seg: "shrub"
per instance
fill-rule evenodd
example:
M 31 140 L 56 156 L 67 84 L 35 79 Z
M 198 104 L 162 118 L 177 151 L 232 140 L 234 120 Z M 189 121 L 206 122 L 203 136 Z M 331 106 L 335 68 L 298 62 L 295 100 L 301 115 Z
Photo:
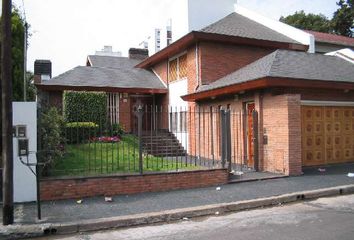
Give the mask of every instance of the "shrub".
M 40 149 L 44 151 L 49 151 L 53 153 L 53 158 L 58 157 L 62 155 L 62 145 L 64 140 L 63 135 L 63 131 L 64 122 L 62 116 L 55 106 L 41 111 L 38 124 L 39 126 L 39 131 Z
M 106 93 L 100 92 L 85 92 L 65 91 L 63 97 L 64 118 L 66 122 L 92 122 L 101 125 L 105 124 L 107 116 L 107 104 Z
M 70 123 L 66 123 L 66 134 L 65 132 L 67 143 L 72 144 L 83 143 L 89 141 L 89 140 L 97 135 L 99 126 L 96 123 L 92 122 L 68 122 Z
M 64 123 L 63 118 L 59 111 L 54 107 L 44 109 L 40 112 L 40 116 L 38 121 L 39 135 L 39 147 L 40 151 L 38 153 L 38 161 L 44 163 L 45 163 L 42 174 L 46 176 L 52 165 L 53 161 L 63 156 L 64 151 L 63 146 L 64 139 L 63 136 Z
M 66 127 L 69 128 L 94 128 L 99 126 L 96 123 L 92 122 L 68 122 L 70 123 L 66 123 Z
M 115 136 L 120 136 L 124 134 L 124 129 L 122 125 L 123 124 L 113 124 L 112 127 L 112 135 Z

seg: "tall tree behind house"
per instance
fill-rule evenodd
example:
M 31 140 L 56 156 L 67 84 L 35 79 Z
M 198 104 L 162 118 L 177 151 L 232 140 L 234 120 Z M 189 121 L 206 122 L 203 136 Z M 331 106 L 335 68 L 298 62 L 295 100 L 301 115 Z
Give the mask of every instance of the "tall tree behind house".
M 24 57 L 25 25 L 25 21 L 20 12 L 18 8 L 13 7 L 11 19 L 12 29 L 12 55 L 13 59 L 12 64 L 13 93 L 13 101 L 23 101 L 24 96 L 24 90 L 23 92 L 24 86 Z M 27 81 L 27 96 L 32 96 L 27 98 L 28 101 L 34 100 L 34 94 L 30 93 L 28 95 L 28 91 L 33 91 L 30 83 Z
M 319 32 L 332 33 L 336 34 L 350 37 L 354 37 L 354 0 L 340 0 L 336 3 L 339 7 L 333 14 L 333 18 L 329 19 L 322 14 L 317 14 L 309 13 L 307 14 L 303 11 L 297 11 L 293 14 L 285 17 L 281 16 L 280 21 L 300 29 L 317 31 Z

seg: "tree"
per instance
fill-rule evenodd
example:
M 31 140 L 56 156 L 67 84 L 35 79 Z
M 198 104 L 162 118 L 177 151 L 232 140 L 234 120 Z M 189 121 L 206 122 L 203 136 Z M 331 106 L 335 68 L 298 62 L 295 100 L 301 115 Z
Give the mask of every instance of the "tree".
M 325 32 L 327 33 L 331 31 L 331 22 L 327 17 L 322 14 L 311 14 L 313 13 L 306 14 L 302 9 L 301 11 L 297 11 L 292 15 L 290 15 L 286 17 L 281 16 L 280 21 L 300 29 L 317 31 L 321 32 Z
M 328 19 L 322 14 L 311 14 L 313 13 L 306 14 L 303 10 L 295 13 L 286 17 L 281 16 L 280 21 L 300 29 L 317 31 L 322 32 L 329 33 L 333 33 L 345 36 L 354 37 L 354 0 L 340 0 L 336 4 L 340 7 L 334 12 L 332 19 Z
M 351 37 L 354 37 L 354 0 L 341 0 L 336 4 L 340 7 L 339 8 L 334 14 L 332 21 L 333 31 L 338 34 Z
M 34 81 L 34 76 L 33 72 L 27 71 L 27 78 L 26 76 L 27 84 L 26 83 L 27 90 L 26 88 L 27 94 L 27 101 L 35 101 L 36 97 L 36 88 L 33 81 Z
M 12 29 L 12 70 L 13 92 L 13 101 L 23 101 L 24 90 L 24 57 L 25 25 L 26 23 L 17 7 L 13 6 L 11 19 Z

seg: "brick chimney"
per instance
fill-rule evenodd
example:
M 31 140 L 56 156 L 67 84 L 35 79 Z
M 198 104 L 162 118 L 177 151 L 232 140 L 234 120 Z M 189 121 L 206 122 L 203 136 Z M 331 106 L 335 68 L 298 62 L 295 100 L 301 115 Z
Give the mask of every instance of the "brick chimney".
M 129 58 L 132 59 L 143 60 L 149 57 L 149 54 L 148 49 L 134 48 L 130 48 L 129 51 Z
M 34 83 L 37 84 L 43 82 L 41 81 L 49 80 L 51 77 L 52 79 L 52 64 L 50 60 L 35 60 L 34 67 Z

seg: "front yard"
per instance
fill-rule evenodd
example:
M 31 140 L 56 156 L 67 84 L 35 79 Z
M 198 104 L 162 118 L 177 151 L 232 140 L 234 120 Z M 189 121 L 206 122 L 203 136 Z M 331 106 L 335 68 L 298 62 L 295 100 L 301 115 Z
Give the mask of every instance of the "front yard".
M 92 140 L 87 143 L 75 144 L 69 144 L 65 146 L 65 152 L 62 158 L 56 159 L 49 167 L 46 176 L 81 176 L 118 173 L 135 173 L 139 172 L 139 150 L 138 139 L 132 135 L 123 135 L 120 141 L 112 141 L 108 142 L 102 139 Z M 183 170 L 188 170 L 199 169 L 199 167 L 191 164 L 187 164 L 181 160 L 181 157 L 173 158 L 157 157 L 143 154 L 143 172 L 150 172 L 170 171 Z

